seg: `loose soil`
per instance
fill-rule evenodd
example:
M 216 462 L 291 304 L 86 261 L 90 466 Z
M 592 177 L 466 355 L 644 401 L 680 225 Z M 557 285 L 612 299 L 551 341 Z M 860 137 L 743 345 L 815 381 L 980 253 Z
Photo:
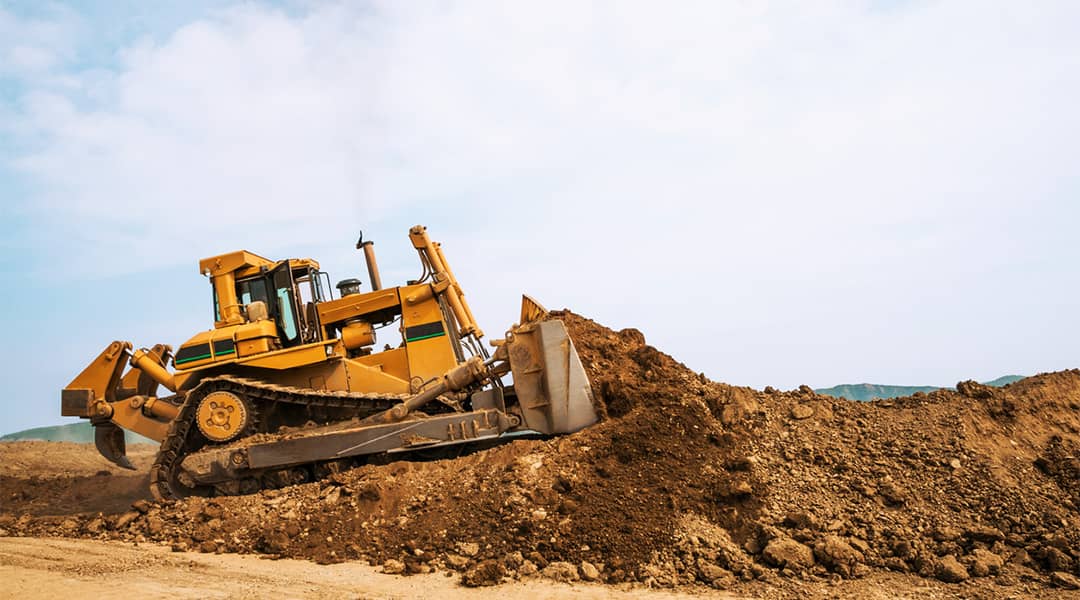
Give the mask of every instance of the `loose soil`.
M 693 600 L 694 596 L 686 592 L 636 589 L 601 585 L 562 584 L 536 579 L 480 590 L 465 588 L 441 573 L 417 576 L 388 576 L 363 563 L 351 562 L 322 566 L 299 560 L 263 560 L 256 555 L 173 553 L 164 545 L 49 538 L 0 538 L 0 580 L 4 581 L 0 597 L 21 598 L 93 598 L 101 600 L 194 600 L 234 598 L 257 600 L 277 598 L 388 600 L 427 600 L 434 597 L 444 600 L 504 600 L 507 596 L 543 600 L 577 599 L 582 600 Z
M 132 445 L 128 449 L 128 456 L 136 467 L 135 471 L 123 469 L 102 458 L 92 444 L 79 444 L 66 442 L 25 441 L 21 442 L 0 442 L 0 513 L 37 516 L 94 513 L 119 513 L 129 510 L 133 501 L 151 499 L 148 472 L 158 448 L 147 444 Z
M 729 590 L 739 594 L 770 597 L 876 593 L 947 597 L 1042 597 L 1080 588 L 1080 370 L 1039 375 L 999 389 L 962 381 L 956 389 L 867 404 L 820 396 L 805 386 L 786 392 L 735 387 L 711 381 L 649 345 L 637 330 L 613 331 L 571 312 L 561 312 L 592 381 L 603 422 L 580 433 L 544 441 L 522 440 L 451 460 L 370 464 L 312 483 L 248 496 L 152 503 L 133 484 L 146 473 L 98 475 L 81 466 L 45 465 L 21 472 L 0 471 L 0 535 L 77 537 L 165 543 L 177 549 L 307 559 L 322 563 L 365 560 L 392 574 L 460 573 L 463 585 L 482 586 L 531 578 L 664 588 Z M 0 444 L 5 455 L 22 443 Z

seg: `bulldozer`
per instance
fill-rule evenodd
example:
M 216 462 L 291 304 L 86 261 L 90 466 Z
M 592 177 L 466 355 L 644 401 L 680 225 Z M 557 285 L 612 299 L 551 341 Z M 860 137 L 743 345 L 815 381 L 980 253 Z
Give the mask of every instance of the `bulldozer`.
M 95 444 L 102 456 L 121 467 L 134 468 L 126 454 L 125 429 L 161 443 L 150 473 L 151 494 L 158 499 L 243 494 L 310 481 L 366 461 L 413 456 L 442 456 L 524 435 L 550 436 L 575 432 L 598 421 L 589 380 L 565 325 L 528 296 L 523 296 L 520 320 L 488 349 L 482 342 L 483 335 L 441 247 L 420 224 L 409 230 L 409 238 L 420 259 L 422 276 L 399 287 L 383 288 L 372 242 L 361 239 L 355 244 L 365 257 L 370 291 L 356 278 L 344 279 L 331 288 L 329 275 L 313 259 L 270 260 L 244 249 L 200 260 L 199 272 L 211 282 L 214 324 L 173 349 L 166 344 L 137 349 L 128 341 L 113 341 L 61 391 L 61 414 L 90 420 L 95 429 Z

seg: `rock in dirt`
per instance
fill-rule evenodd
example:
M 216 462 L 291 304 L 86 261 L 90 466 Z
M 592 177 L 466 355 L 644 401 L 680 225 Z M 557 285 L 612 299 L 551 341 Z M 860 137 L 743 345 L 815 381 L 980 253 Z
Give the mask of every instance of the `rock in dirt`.
M 388 574 L 401 574 L 405 572 L 406 566 L 402 561 L 395 559 L 388 559 L 382 563 L 382 572 Z
M 785 518 L 784 525 L 795 528 L 815 530 L 820 528 L 820 523 L 816 517 L 811 513 L 803 511 L 789 513 Z
M 600 573 L 596 566 L 587 561 L 583 561 L 579 566 L 579 571 L 581 579 L 585 581 L 594 582 L 600 580 Z
M 208 521 L 213 519 L 217 519 L 223 516 L 223 507 L 215 501 L 211 501 L 206 503 L 199 512 L 199 514 L 203 519 Z
M 458 550 L 464 555 L 470 557 L 476 556 L 479 552 L 479 544 L 472 542 L 461 542 L 457 544 Z
M 123 530 L 140 517 L 141 513 L 134 511 L 130 511 L 122 514 L 115 522 L 113 529 L 118 530 Z
M 935 527 L 931 534 L 932 539 L 939 542 L 954 541 L 960 539 L 963 534 L 960 530 L 953 527 L 945 526 Z
M 150 516 L 146 518 L 146 525 L 147 533 L 151 535 L 156 535 L 161 533 L 164 528 L 165 524 L 164 520 L 156 516 Z
M 981 548 L 976 548 L 971 552 L 969 568 L 970 574 L 974 577 L 985 577 L 999 574 L 1004 564 L 1004 560 L 997 554 Z
M 271 554 L 280 554 L 286 551 L 290 544 L 290 539 L 283 529 L 277 528 L 264 533 L 260 541 L 260 549 L 264 552 Z
M 324 504 L 330 505 L 334 505 L 340 500 L 342 488 L 335 486 L 328 490 L 323 497 Z
M 1080 590 L 1080 578 L 1068 573 L 1059 571 L 1056 571 L 1051 574 L 1051 582 L 1055 585 L 1061 588 L 1071 590 Z
M 938 563 L 935 571 L 935 575 L 938 579 L 947 583 L 958 583 L 969 579 L 969 574 L 962 564 L 957 560 L 955 556 L 950 554 L 942 558 Z
M 503 565 L 508 569 L 518 569 L 523 564 L 525 559 L 521 552 L 515 551 L 505 555 L 502 560 Z
M 864 555 L 842 538 L 834 535 L 825 537 L 815 545 L 813 553 L 820 562 L 828 568 L 846 578 L 850 578 L 855 575 L 857 566 L 863 563 Z
M 562 582 L 571 582 L 579 580 L 579 576 L 577 568 L 572 563 L 561 561 L 557 561 L 549 564 L 542 570 L 542 574 L 547 578 Z
M 522 564 L 518 569 L 518 575 L 524 577 L 529 577 L 535 575 L 539 572 L 539 568 L 535 563 L 528 559 L 525 559 Z
M 472 587 L 493 586 L 499 584 L 506 572 L 502 565 L 497 561 L 493 560 L 486 560 L 479 563 L 466 571 L 462 576 L 462 584 L 468 587 Z
M 989 526 L 971 527 L 963 534 L 971 540 L 987 543 L 991 543 L 1004 540 L 1005 536 L 999 529 Z
M 452 553 L 447 553 L 445 556 L 445 562 L 453 568 L 458 569 L 464 568 L 469 563 L 469 559 L 460 555 Z
M 897 505 L 905 503 L 908 498 L 908 493 L 903 487 L 892 481 L 886 481 L 879 486 L 878 490 L 884 500 L 891 505 Z
M 699 579 L 715 588 L 722 589 L 727 589 L 734 585 L 736 581 L 734 574 L 730 571 L 714 564 L 704 562 L 699 564 Z
M 762 554 L 765 560 L 771 565 L 783 568 L 789 568 L 797 570 L 812 567 L 814 563 L 814 552 L 809 547 L 790 538 L 778 538 L 770 541 L 765 547 Z
M 1045 546 L 1042 552 L 1043 556 L 1043 560 L 1047 566 L 1052 571 L 1060 571 L 1064 572 L 1071 571 L 1073 564 L 1073 559 L 1059 549 L 1053 546 Z
M 961 394 L 970 398 L 983 399 L 988 399 L 993 397 L 994 393 L 992 388 L 983 384 L 970 380 L 959 382 L 956 387 L 957 391 Z

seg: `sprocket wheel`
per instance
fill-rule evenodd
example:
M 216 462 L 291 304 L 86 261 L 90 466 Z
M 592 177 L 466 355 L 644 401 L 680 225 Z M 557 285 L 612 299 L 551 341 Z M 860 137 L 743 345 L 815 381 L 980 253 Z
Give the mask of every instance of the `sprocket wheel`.
M 211 442 L 220 443 L 230 442 L 248 433 L 254 423 L 254 412 L 247 402 L 243 397 L 228 391 L 217 390 L 211 392 L 201 399 L 197 408 L 196 419 L 196 424 L 200 432 Z

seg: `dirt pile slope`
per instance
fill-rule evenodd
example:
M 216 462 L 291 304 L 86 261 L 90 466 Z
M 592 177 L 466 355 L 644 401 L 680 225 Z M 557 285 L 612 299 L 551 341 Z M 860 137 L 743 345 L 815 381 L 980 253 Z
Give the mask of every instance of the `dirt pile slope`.
M 650 346 L 637 330 L 612 331 L 568 311 L 559 315 L 568 325 L 607 418 L 601 424 L 573 435 L 546 441 L 524 440 L 450 460 L 365 465 L 315 483 L 248 496 L 187 500 L 161 505 L 138 501 L 128 513 L 33 517 L 0 504 L 0 528 L 8 533 L 154 540 L 209 552 L 254 552 L 326 562 L 367 558 L 394 572 L 462 571 L 465 584 L 480 585 L 537 573 L 565 580 L 638 581 L 661 586 L 696 583 L 721 587 L 766 585 L 758 582 L 852 578 L 885 569 L 953 582 L 972 580 L 983 584 L 1080 586 L 1080 462 L 1080 370 L 1040 375 L 997 390 L 966 381 L 957 392 L 942 391 L 894 400 L 862 404 L 817 395 L 806 386 L 792 392 L 758 391 L 711 382 Z
M 13 442 L 0 442 L 0 513 L 20 515 L 68 515 L 85 512 L 100 512 L 111 513 L 128 511 L 132 502 L 141 499 L 150 499 L 148 470 L 153 461 L 158 447 L 145 444 L 136 444 L 128 447 L 128 456 L 139 470 L 131 471 L 120 468 L 101 458 L 92 445 L 67 442 L 17 441 Z

